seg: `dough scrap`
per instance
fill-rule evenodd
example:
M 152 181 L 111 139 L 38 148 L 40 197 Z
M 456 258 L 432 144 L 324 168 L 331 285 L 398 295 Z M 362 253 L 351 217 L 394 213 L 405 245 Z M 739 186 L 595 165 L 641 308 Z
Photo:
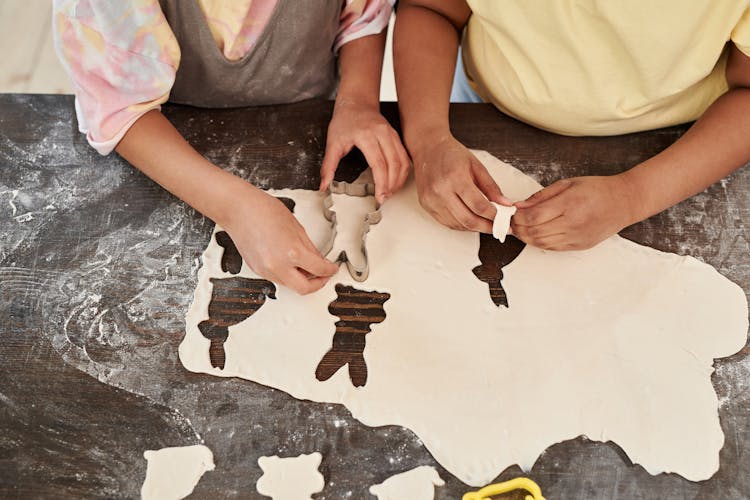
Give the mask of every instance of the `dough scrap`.
M 181 361 L 188 370 L 226 377 L 240 377 L 282 390 L 299 399 L 346 405 L 354 417 L 370 426 L 400 425 L 411 429 L 443 467 L 469 485 L 482 487 L 514 463 L 528 472 L 540 454 L 550 445 L 585 434 L 590 440 L 616 442 L 631 459 L 652 474 L 672 471 L 694 481 L 710 478 L 719 467 L 719 452 L 725 440 L 718 419 L 718 400 L 711 381 L 713 359 L 728 356 L 743 348 L 747 339 L 748 313 L 745 292 L 708 265 L 693 258 L 664 253 L 615 236 L 586 251 L 550 252 L 527 246 L 503 271 L 503 284 L 510 306 L 498 308 L 487 294 L 487 286 L 471 272 L 478 263 L 479 235 L 445 228 L 420 209 L 413 179 L 383 205 L 383 219 L 368 234 L 370 277 L 363 283 L 354 282 L 344 267 L 320 292 L 302 297 L 283 287 L 251 317 L 229 328 L 224 369 L 212 367 L 208 356 L 209 342 L 197 327 L 206 318 L 214 279 L 233 277 L 221 269 L 222 248 L 212 239 L 204 254 L 194 298 L 186 319 L 187 333 L 179 349 Z M 344 369 L 322 382 L 315 378 L 316 366 L 331 347 L 337 318 L 328 311 L 337 283 L 392 295 L 384 307 L 387 319 L 373 326 L 363 354 L 369 371 L 366 386 L 355 388 Z M 279 190 L 272 193 L 296 201 L 295 214 L 316 244 L 325 242 L 329 226 L 322 213 L 322 194 L 304 190 Z M 475 152 L 510 199 L 524 199 L 540 189 L 539 183 L 485 152 Z M 244 265 L 240 276 L 257 277 Z
M 510 228 L 511 218 L 517 211 L 517 206 L 505 206 L 497 203 L 491 202 L 497 211 L 493 224 L 493 236 L 502 243 L 504 243 Z
M 434 500 L 434 494 L 435 486 L 442 486 L 445 484 L 434 467 L 428 466 L 421 466 L 411 470 L 392 476 L 387 479 L 382 483 L 370 487 L 369 492 L 374 495 L 380 500 Z
M 303 454 L 296 457 L 281 458 L 277 456 L 266 456 L 258 458 L 258 463 L 264 473 L 256 484 L 256 489 L 260 494 L 271 497 L 275 500 L 310 500 L 312 495 L 323 490 L 325 483 L 323 475 L 318 471 L 322 458 L 321 453 L 316 452 L 307 455 Z
M 164 500 L 181 499 L 190 495 L 205 472 L 214 470 L 213 455 L 210 449 L 203 445 L 195 445 L 182 447 L 170 447 L 157 450 L 148 450 L 143 453 L 148 463 L 146 477 L 141 489 L 141 499 L 146 500 Z

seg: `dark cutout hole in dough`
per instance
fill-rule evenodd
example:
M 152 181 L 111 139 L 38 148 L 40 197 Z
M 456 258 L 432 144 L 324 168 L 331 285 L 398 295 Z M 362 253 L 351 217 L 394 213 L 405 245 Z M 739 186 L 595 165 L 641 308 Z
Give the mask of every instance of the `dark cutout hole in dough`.
M 502 269 L 513 261 L 525 247 L 525 243 L 512 236 L 508 236 L 503 244 L 491 235 L 482 233 L 480 237 L 479 257 L 481 264 L 472 270 L 477 278 L 488 285 L 490 298 L 497 307 L 502 306 L 509 307 L 509 300 L 501 282 L 503 275 Z
M 201 322 L 198 327 L 204 337 L 210 340 L 209 356 L 212 366 L 224 369 L 226 358 L 224 344 L 228 338 L 229 334 L 228 328 L 252 316 L 265 303 L 266 298 L 275 299 L 276 287 L 272 282 L 261 279 L 253 279 L 238 277 L 231 278 L 212 278 L 211 283 L 213 284 L 212 297 L 208 307 L 209 319 Z
M 226 231 L 221 231 L 216 233 L 215 237 L 218 244 L 223 248 L 223 252 L 221 260 L 221 268 L 223 272 L 227 272 L 231 274 L 237 274 L 240 272 L 242 265 L 242 259 L 240 254 L 234 243 Z
M 290 212 L 294 213 L 294 208 L 295 210 L 296 203 L 293 199 L 282 197 L 277 197 L 277 199 L 281 201 L 286 207 Z
M 327 307 L 330 313 L 340 318 L 335 324 L 336 328 L 334 333 L 332 347 L 323 357 L 316 370 L 316 378 L 320 381 L 328 380 L 335 373 L 344 366 L 348 365 L 349 376 L 354 386 L 358 387 L 365 386 L 367 379 L 367 368 L 363 355 L 366 343 L 365 337 L 371 330 L 370 326 L 375 323 L 382 323 L 386 317 L 383 305 L 390 298 L 390 294 L 374 291 L 364 291 L 340 284 L 335 287 L 338 297 Z

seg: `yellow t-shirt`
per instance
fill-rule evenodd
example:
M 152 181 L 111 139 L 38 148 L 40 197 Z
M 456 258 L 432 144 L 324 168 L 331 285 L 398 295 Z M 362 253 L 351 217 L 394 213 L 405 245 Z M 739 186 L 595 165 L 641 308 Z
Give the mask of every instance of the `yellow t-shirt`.
M 695 120 L 726 90 L 726 43 L 731 40 L 750 57 L 750 0 L 467 0 L 473 12 L 465 31 L 462 45 L 464 65 L 470 82 L 480 96 L 508 114 L 540 128 L 567 135 L 613 135 L 657 128 Z

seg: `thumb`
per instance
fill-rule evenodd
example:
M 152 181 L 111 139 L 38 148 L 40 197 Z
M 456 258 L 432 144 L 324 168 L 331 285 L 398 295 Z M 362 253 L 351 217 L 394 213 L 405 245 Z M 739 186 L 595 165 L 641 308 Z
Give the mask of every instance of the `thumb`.
M 572 185 L 571 181 L 568 179 L 564 179 L 554 183 L 546 188 L 538 191 L 525 200 L 514 204 L 520 209 L 529 208 L 554 197 L 566 190 Z
M 507 206 L 512 206 L 512 201 L 505 196 L 503 194 L 500 188 L 484 166 L 480 162 L 479 164 L 472 162 L 472 173 L 477 186 L 490 201 Z
M 308 251 L 301 255 L 297 267 L 305 271 L 314 277 L 329 277 L 333 275 L 338 271 L 339 267 L 338 265 L 326 259 L 317 252 Z

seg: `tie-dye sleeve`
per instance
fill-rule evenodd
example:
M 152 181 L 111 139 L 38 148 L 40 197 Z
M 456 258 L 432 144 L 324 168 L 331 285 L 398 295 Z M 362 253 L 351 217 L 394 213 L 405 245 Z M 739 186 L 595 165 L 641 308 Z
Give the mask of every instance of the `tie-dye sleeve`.
M 179 46 L 161 10 L 158 0 L 99 1 L 95 0 L 53 0 L 53 20 L 54 40 L 57 53 L 73 82 L 80 131 L 86 133 L 90 144 L 101 154 L 108 154 L 113 150 L 133 123 L 146 112 L 158 108 L 167 100 L 174 81 L 180 58 Z
M 392 13 L 395 0 L 345 0 L 340 19 L 340 25 L 334 48 L 336 52 L 345 44 L 362 37 L 382 32 L 388 25 Z

